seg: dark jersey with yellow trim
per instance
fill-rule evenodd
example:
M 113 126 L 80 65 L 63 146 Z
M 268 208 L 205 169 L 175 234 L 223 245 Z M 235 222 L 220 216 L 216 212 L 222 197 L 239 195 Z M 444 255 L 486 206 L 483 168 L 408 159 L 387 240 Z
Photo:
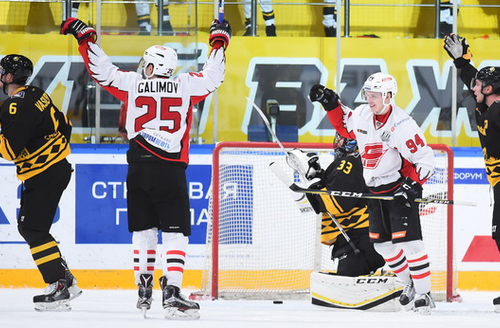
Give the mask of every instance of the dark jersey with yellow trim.
M 307 194 L 308 199 L 317 214 L 323 213 L 322 222 L 321 242 L 326 245 L 331 245 L 335 243 L 340 233 L 338 228 L 328 214 L 324 213 L 328 210 L 337 220 L 347 233 L 353 229 L 368 228 L 368 221 L 367 200 L 357 198 L 337 197 L 327 195 Z M 368 192 L 363 175 L 363 169 L 361 159 L 358 153 L 337 158 L 331 163 L 323 174 L 319 183 L 314 184 L 309 188 L 359 192 Z
M 19 89 L 5 101 L 0 108 L 0 125 L 1 129 L 0 140 L 0 156 L 16 164 L 18 178 L 23 181 L 32 177 L 44 171 L 52 165 L 67 157 L 70 153 L 69 143 L 72 126 L 67 118 L 54 104 L 48 94 L 38 87 L 26 86 Z
M 487 177 L 491 186 L 495 186 L 500 180 L 500 103 L 497 100 L 488 107 L 485 103 L 476 103 L 475 115 L 479 138 L 483 152 L 486 168 Z M 474 98 L 476 97 L 471 89 L 471 82 L 478 70 L 469 63 L 461 67 L 460 77 L 464 83 L 468 86 L 471 93 Z

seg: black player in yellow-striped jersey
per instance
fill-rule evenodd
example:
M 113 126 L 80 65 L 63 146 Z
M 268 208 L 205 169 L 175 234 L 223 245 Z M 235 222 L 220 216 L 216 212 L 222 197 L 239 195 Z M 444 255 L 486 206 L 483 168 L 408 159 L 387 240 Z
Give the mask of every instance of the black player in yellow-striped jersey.
M 72 169 L 66 158 L 70 153 L 71 125 L 66 116 L 56 107 L 47 93 L 37 87 L 25 84 L 33 72 L 33 65 L 30 59 L 22 55 L 13 54 L 3 57 L 0 61 L 0 86 L 8 97 L 0 108 L 0 156 L 15 163 L 18 177 L 22 182 L 21 205 L 18 217 L 18 230 L 29 246 L 34 260 L 45 282 L 49 285 L 43 294 L 34 297 L 35 309 L 41 311 L 70 311 L 69 300 L 79 295 L 81 291 L 62 257 L 58 246 L 54 238 L 49 232 L 61 197 L 70 180 Z
M 476 102 L 475 115 L 480 143 L 483 151 L 486 170 L 488 180 L 493 190 L 494 202 L 492 224 L 492 237 L 495 241 L 500 252 L 500 142 L 500 67 L 487 66 L 478 71 L 470 62 L 472 56 L 466 39 L 453 34 L 444 37 L 444 47 L 450 56 L 454 61 L 455 66 L 460 70 L 460 77 L 464 83 L 469 89 Z M 500 296 L 493 301 L 497 312 L 500 312 Z
M 366 275 L 374 272 L 379 268 L 384 266 L 385 262 L 381 255 L 376 252 L 369 238 L 368 208 L 366 200 L 358 198 L 335 197 L 329 195 L 307 194 L 307 198 L 317 214 L 322 214 L 322 220 L 321 243 L 332 247 L 332 259 L 338 259 L 337 275 L 354 276 Z M 318 173 L 313 177 L 319 177 L 320 181 L 313 184 L 308 188 L 360 192 L 368 192 L 363 176 L 363 168 L 355 140 L 347 139 L 337 133 L 334 143 L 335 153 L 335 159 L 324 172 L 319 166 L 312 169 Z M 353 249 L 334 222 L 330 214 L 336 219 L 360 253 L 356 255 Z M 307 178 L 313 178 L 310 174 Z M 313 166 L 315 163 L 310 162 Z

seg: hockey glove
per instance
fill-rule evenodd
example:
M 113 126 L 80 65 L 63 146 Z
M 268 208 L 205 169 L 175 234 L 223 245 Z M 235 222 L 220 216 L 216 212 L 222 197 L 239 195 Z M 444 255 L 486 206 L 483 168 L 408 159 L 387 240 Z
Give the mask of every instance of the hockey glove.
M 315 178 L 319 176 L 322 171 L 319 161 L 319 156 L 315 153 L 306 153 L 299 149 L 294 149 L 287 152 L 286 157 L 286 161 L 288 166 L 303 176 L 306 180 L 310 181 Z
M 396 190 L 394 194 L 394 200 L 398 206 L 411 207 L 414 200 L 417 198 L 423 197 L 422 196 L 423 187 L 417 182 L 407 177 L 402 183 Z
M 221 24 L 218 20 L 214 20 L 211 25 L 210 30 L 209 43 L 211 47 L 215 48 L 219 48 L 222 46 L 224 50 L 227 49 L 230 39 L 232 35 L 232 31 L 229 22 L 225 19 Z
M 79 44 L 88 39 L 88 41 L 95 42 L 97 39 L 97 35 L 96 30 L 91 27 L 87 25 L 82 21 L 73 17 L 71 17 L 61 23 L 61 34 L 65 35 L 70 33 L 76 38 Z
M 459 68 L 470 62 L 472 55 L 470 51 L 468 43 L 466 39 L 452 33 L 444 37 L 444 48 L 447 52 L 450 57 L 454 60 L 455 65 Z
M 326 111 L 330 111 L 337 107 L 338 107 L 338 103 L 339 97 L 333 90 L 329 89 L 322 85 L 316 84 L 311 88 L 309 96 L 310 100 L 313 102 L 317 101 L 320 102 Z

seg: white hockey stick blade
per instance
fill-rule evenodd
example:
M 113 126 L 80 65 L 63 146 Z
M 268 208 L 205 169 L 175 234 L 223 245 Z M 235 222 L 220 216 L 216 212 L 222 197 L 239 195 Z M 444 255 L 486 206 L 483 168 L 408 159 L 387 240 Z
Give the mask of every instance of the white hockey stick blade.
M 270 162 L 269 167 L 274 174 L 288 187 L 293 190 L 292 188 L 295 184 L 292 178 L 286 175 L 286 174 L 282 168 L 275 162 Z

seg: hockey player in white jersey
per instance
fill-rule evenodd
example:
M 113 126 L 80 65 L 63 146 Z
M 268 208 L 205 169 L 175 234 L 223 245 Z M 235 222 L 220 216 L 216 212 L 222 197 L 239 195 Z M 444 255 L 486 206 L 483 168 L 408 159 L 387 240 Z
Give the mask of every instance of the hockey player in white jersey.
M 369 205 L 369 225 L 370 237 L 375 247 L 405 286 L 403 293 L 400 297 L 400 303 L 407 310 L 413 309 L 423 314 L 430 314 L 430 309 L 435 306 L 430 293 L 431 287 L 430 266 L 422 236 L 418 204 L 413 200 L 422 196 L 422 184 L 434 173 L 434 151 L 427 145 L 424 135 L 414 120 L 400 108 L 394 105 L 393 100 L 397 92 L 396 80 L 390 75 L 376 72 L 366 80 L 363 86 L 362 94 L 367 103 L 359 106 L 353 110 L 340 103 L 339 97 L 335 92 L 320 85 L 313 86 L 310 93 L 310 99 L 321 103 L 327 112 L 327 116 L 337 132 L 347 138 L 353 138 L 357 140 L 363 163 L 363 175 L 370 192 L 378 194 L 395 196 L 393 201 L 372 200 Z
M 209 44 L 213 47 L 203 69 L 198 72 L 174 75 L 177 65 L 177 53 L 171 48 L 158 45 L 146 49 L 142 58 L 143 76 L 135 72 L 122 71 L 115 66 L 96 42 L 96 31 L 78 19 L 70 18 L 61 25 L 61 33 L 74 35 L 79 44 L 79 50 L 91 77 L 105 89 L 127 105 L 126 128 L 129 141 L 127 184 L 128 225 L 134 250 L 134 271 L 139 291 L 137 307 L 145 313 L 151 307 L 154 280 L 153 276 L 155 267 L 158 238 L 158 230 L 161 230 L 164 248 L 160 254 L 164 274 L 159 280 L 163 295 L 163 306 L 167 318 L 199 319 L 199 305 L 180 294 L 189 236 L 191 232 L 189 199 L 185 171 L 188 164 L 189 134 L 192 118 L 192 107 L 218 88 L 225 78 L 225 52 L 231 36 L 231 28 L 227 21 L 219 22 L 215 20 L 210 28 Z

